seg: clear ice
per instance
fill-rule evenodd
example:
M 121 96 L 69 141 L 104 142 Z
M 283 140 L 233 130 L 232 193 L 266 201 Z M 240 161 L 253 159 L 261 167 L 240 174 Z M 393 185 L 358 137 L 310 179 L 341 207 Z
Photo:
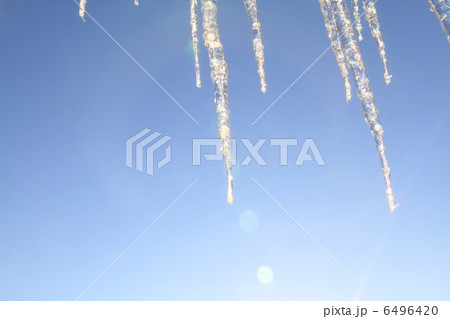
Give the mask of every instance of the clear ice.
M 233 203 L 233 187 L 232 164 L 232 145 L 230 131 L 230 121 L 229 123 L 230 112 L 228 106 L 228 94 L 227 90 L 228 74 L 227 63 L 226 63 L 222 44 L 220 39 L 217 21 L 217 0 L 201 0 L 201 8 L 203 15 L 203 27 L 204 31 L 203 36 L 209 55 L 211 74 L 214 89 L 215 101 L 217 106 L 219 135 L 222 143 L 221 149 L 224 156 L 228 183 L 228 193 L 227 198 L 229 204 Z
M 197 4 L 197 0 L 191 0 L 190 3 L 190 19 L 192 38 L 193 47 L 194 55 L 195 70 L 196 78 L 196 85 L 199 89 L 201 87 L 200 66 L 199 62 L 198 33 L 198 25 Z
M 384 130 L 378 118 L 378 110 L 376 107 L 373 93 L 361 54 L 358 43 L 355 39 L 355 35 L 350 18 L 350 14 L 345 0 L 319 0 L 324 4 L 324 8 L 328 16 L 332 15 L 339 30 L 344 30 L 341 37 L 344 49 L 344 53 L 348 59 L 348 63 L 353 75 L 357 88 L 358 96 L 361 102 L 366 123 L 367 123 L 374 138 L 380 159 L 386 186 L 386 195 L 388 200 L 390 211 L 394 212 L 397 206 L 394 202 L 394 198 L 390 176 L 390 169 L 386 154 L 386 149 L 384 143 Z
M 264 65 L 265 64 L 264 51 L 264 47 L 262 43 L 262 38 L 261 27 L 260 22 L 258 17 L 257 4 L 256 0 L 244 0 L 244 2 L 249 20 L 251 24 L 252 31 L 253 37 L 253 47 L 257 64 L 257 70 L 260 80 L 261 90 L 264 94 L 266 91 L 266 85 Z
M 85 9 L 87 0 L 81 0 L 79 4 L 79 15 L 83 20 L 84 21 L 85 21 L 84 17 L 85 13 Z
M 448 41 L 450 42 L 450 0 L 428 0 L 430 4 L 431 8 L 431 9 L 437 16 L 439 20 L 444 31 L 446 32 Z
M 377 45 L 383 65 L 384 71 L 384 76 L 387 86 L 391 81 L 392 76 L 389 73 L 387 65 L 387 60 L 385 48 L 385 44 L 383 40 L 380 28 L 380 25 L 377 12 L 375 5 L 376 1 L 370 0 L 363 0 L 363 8 L 365 11 L 365 17 L 369 24 L 371 31 L 373 37 Z
M 352 0 L 353 9 L 353 13 L 355 21 L 355 27 L 358 32 L 358 37 L 359 41 L 363 41 L 362 30 L 361 17 L 359 11 L 359 0 Z
M 349 102 L 352 96 L 351 87 L 348 68 L 347 65 L 346 56 L 343 50 L 342 42 L 332 11 L 327 8 L 326 0 L 319 0 L 320 6 L 325 19 L 325 25 L 328 32 L 328 35 L 331 42 L 331 46 L 336 56 L 337 62 L 341 72 L 342 78 L 343 78 L 346 92 L 346 101 Z

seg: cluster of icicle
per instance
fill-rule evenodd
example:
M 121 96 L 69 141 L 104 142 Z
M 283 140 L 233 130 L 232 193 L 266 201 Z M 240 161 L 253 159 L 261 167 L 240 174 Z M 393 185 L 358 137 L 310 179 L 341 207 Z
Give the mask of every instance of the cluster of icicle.
M 218 116 L 218 126 L 227 174 L 228 186 L 228 190 L 227 199 L 229 204 L 233 203 L 233 186 L 232 163 L 232 150 L 230 126 L 230 111 L 228 105 L 228 94 L 227 90 L 228 82 L 228 71 L 222 44 L 220 38 L 217 20 L 217 0 L 201 0 L 201 7 L 204 33 L 203 38 L 208 51 L 211 73 Z M 262 93 L 266 93 L 266 85 L 264 67 L 264 48 L 262 44 L 261 29 L 258 17 L 256 0 L 244 0 L 244 2 L 251 25 L 253 36 L 253 44 L 257 65 L 257 69 L 260 80 Z M 197 87 L 201 86 L 199 57 L 198 38 L 198 31 L 197 0 L 191 0 L 190 5 L 192 35 L 196 80 Z
M 211 71 L 211 76 L 214 88 L 215 101 L 218 115 L 218 128 L 222 145 L 221 147 L 224 157 L 227 174 L 228 186 L 228 203 L 233 203 L 232 151 L 230 127 L 230 113 L 228 105 L 228 94 L 227 90 L 228 82 L 228 70 L 219 33 L 217 18 L 217 0 L 201 0 L 201 7 L 204 33 L 203 38 L 208 51 Z M 260 80 L 262 93 L 266 93 L 266 85 L 264 67 L 264 48 L 262 43 L 261 28 L 258 17 L 256 0 L 244 0 L 244 2 L 251 25 L 253 36 L 253 44 L 257 65 L 257 69 Z M 190 0 L 190 7 L 192 34 L 196 80 L 196 86 L 201 87 L 198 39 L 199 26 L 197 13 L 198 9 L 198 0 Z M 79 14 L 83 21 L 86 11 L 86 4 L 87 0 L 80 0 L 79 7 Z M 139 0 L 134 0 L 135 6 L 139 5 Z
M 382 127 L 378 118 L 378 110 L 375 104 L 374 97 L 370 83 L 360 51 L 351 20 L 350 13 L 345 0 L 319 0 L 320 5 L 325 19 L 326 28 L 339 66 L 344 80 L 346 91 L 347 100 L 351 99 L 351 90 L 349 74 L 352 74 L 357 87 L 358 96 L 361 101 L 365 119 L 375 140 L 381 163 L 386 186 L 386 193 L 390 209 L 392 213 L 397 206 L 394 202 L 394 197 L 390 177 L 390 168 L 388 163 L 384 141 L 384 132 Z M 391 79 L 387 69 L 387 63 L 384 43 L 381 35 L 379 23 L 376 10 L 374 5 L 374 1 L 368 0 L 362 0 L 364 13 L 380 52 L 385 71 L 385 80 L 388 85 Z M 359 34 L 359 40 L 362 40 L 361 32 L 362 28 L 360 20 L 358 0 L 352 0 L 356 28 Z
M 351 99 L 351 94 L 350 74 L 352 74 L 357 87 L 358 96 L 361 101 L 365 119 L 375 140 L 382 166 L 386 187 L 386 192 L 391 212 L 398 206 L 394 202 L 394 197 L 391 184 L 389 167 L 384 142 L 384 132 L 378 118 L 378 113 L 370 83 L 368 79 L 358 43 L 355 39 L 355 34 L 349 11 L 345 0 L 318 0 L 325 19 L 326 28 L 344 81 L 347 101 Z M 203 38 L 208 51 L 210 66 L 219 123 L 218 127 L 222 145 L 222 151 L 224 156 L 228 182 L 228 203 L 233 203 L 232 149 L 230 129 L 230 113 L 228 105 L 228 71 L 217 23 L 217 0 L 200 0 L 204 30 Z M 256 0 L 244 0 L 253 35 L 253 45 L 262 92 L 266 92 L 266 85 L 264 67 L 264 48 L 262 42 L 260 23 L 258 17 Z M 372 35 L 377 45 L 384 68 L 384 76 L 386 84 L 390 84 L 391 78 L 387 66 L 385 47 L 381 33 L 375 4 L 376 0 L 362 0 L 363 12 L 370 27 Z M 190 0 L 191 25 L 197 87 L 201 87 L 198 39 L 198 0 Z M 450 0 L 428 0 L 439 19 L 450 40 Z M 359 0 L 351 0 L 358 38 L 362 41 L 362 29 L 359 5 Z M 84 20 L 86 0 L 80 0 L 79 7 L 79 15 Z M 134 5 L 139 5 L 138 0 L 134 0 Z
M 450 0 L 428 0 L 430 4 L 431 8 L 431 9 L 437 16 L 439 20 L 444 31 L 446 32 L 448 41 L 450 42 Z
M 352 98 L 348 67 L 349 62 L 342 47 L 342 39 L 344 30 L 342 25 L 338 25 L 333 8 L 341 4 L 348 13 L 348 9 L 346 3 L 341 1 L 333 0 L 319 0 L 325 19 L 326 27 L 332 44 L 332 48 L 336 55 L 337 60 L 345 85 L 347 102 Z M 391 81 L 392 76 L 389 73 L 387 65 L 387 60 L 385 46 L 380 29 L 380 25 L 374 0 L 362 0 L 363 10 L 370 27 L 372 35 L 377 45 L 384 69 L 384 76 L 387 86 Z M 359 41 L 363 41 L 361 18 L 359 7 L 359 0 L 352 0 L 352 4 L 355 28 L 358 32 L 358 37 Z M 354 35 L 353 24 L 350 25 Z M 349 19 L 350 19 L 350 14 L 346 13 Z

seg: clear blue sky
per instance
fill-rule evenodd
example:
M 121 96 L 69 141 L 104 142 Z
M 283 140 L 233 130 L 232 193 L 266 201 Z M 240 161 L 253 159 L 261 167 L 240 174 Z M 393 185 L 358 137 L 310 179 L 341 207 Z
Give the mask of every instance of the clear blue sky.
M 393 81 L 388 87 L 384 84 L 382 64 L 366 23 L 361 46 L 384 128 L 394 190 L 399 207 L 394 215 L 389 213 L 381 169 L 373 139 L 365 123 L 357 96 L 348 104 L 334 55 L 330 50 L 255 126 L 250 125 L 329 45 L 318 1 L 258 1 L 266 55 L 267 94 L 260 93 L 251 41 L 251 31 L 242 1 L 219 1 L 219 25 L 230 73 L 229 92 L 233 138 L 264 138 L 313 138 L 327 164 L 321 167 L 309 162 L 297 167 L 293 165 L 300 146 L 291 150 L 288 167 L 277 165 L 278 151 L 266 143 L 261 152 L 269 164 L 263 168 L 254 164 L 235 167 L 235 204 L 227 205 L 225 169 L 222 162 L 205 162 L 200 166 L 192 167 L 192 138 L 217 138 L 216 117 L 206 49 L 200 44 L 203 89 L 196 88 L 190 40 L 189 1 L 143 0 L 138 8 L 130 1 L 88 0 L 88 11 L 198 120 L 198 126 L 88 18 L 83 24 L 74 1 L 0 1 L 0 96 L 1 104 L 0 127 L 0 300 L 74 300 L 104 269 L 198 177 L 198 183 L 84 296 L 84 300 L 368 300 L 368 296 L 313 243 L 253 181 L 253 177 L 378 300 L 441 300 L 450 298 L 450 197 L 449 142 L 450 98 L 450 46 L 426 0 L 381 0 L 377 3 Z M 152 177 L 125 166 L 125 141 L 146 127 L 171 136 L 172 161 Z M 243 212 L 250 210 L 260 223 L 251 231 L 243 230 L 239 222 Z M 261 265 L 273 270 L 273 279 L 268 285 L 260 282 L 257 275 Z

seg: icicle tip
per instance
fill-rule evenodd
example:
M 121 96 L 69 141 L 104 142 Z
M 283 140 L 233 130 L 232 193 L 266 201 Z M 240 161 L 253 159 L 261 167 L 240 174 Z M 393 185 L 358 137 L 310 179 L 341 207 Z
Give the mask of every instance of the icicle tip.
M 392 203 L 388 205 L 390 206 L 390 212 L 393 213 L 394 213 L 397 207 L 401 205 Z
M 266 82 L 261 80 L 261 91 L 262 93 L 266 93 L 267 84 L 265 83 Z
M 386 85 L 389 85 L 391 83 L 392 75 L 391 75 L 387 73 L 386 72 L 384 76 L 385 78 Z
M 85 9 L 87 0 L 81 0 L 79 4 L 79 15 L 83 21 L 84 22 L 85 22 L 85 18 L 84 17 L 86 9 L 85 11 Z
M 392 206 L 390 206 L 390 212 L 393 213 L 394 213 L 396 209 L 399 205 L 400 204 L 396 204 Z
M 399 205 L 394 203 L 394 196 L 393 192 L 392 187 L 388 186 L 386 190 L 386 195 L 388 199 L 390 211 L 391 213 L 395 213 L 394 212 Z
M 233 191 L 233 177 L 234 176 L 230 175 L 228 177 L 228 189 L 227 200 L 228 204 L 233 204 L 234 200 Z

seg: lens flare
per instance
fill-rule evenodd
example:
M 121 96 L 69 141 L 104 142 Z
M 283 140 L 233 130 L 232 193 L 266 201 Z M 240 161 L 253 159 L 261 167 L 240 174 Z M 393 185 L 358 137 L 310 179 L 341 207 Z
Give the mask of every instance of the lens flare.
M 247 232 L 252 232 L 256 230 L 258 228 L 259 224 L 259 218 L 257 214 L 251 210 L 245 210 L 240 214 L 239 219 L 239 225 L 241 229 Z
M 273 271 L 270 267 L 266 266 L 263 266 L 259 267 L 257 275 L 259 282 L 265 285 L 272 283 L 274 275 Z

